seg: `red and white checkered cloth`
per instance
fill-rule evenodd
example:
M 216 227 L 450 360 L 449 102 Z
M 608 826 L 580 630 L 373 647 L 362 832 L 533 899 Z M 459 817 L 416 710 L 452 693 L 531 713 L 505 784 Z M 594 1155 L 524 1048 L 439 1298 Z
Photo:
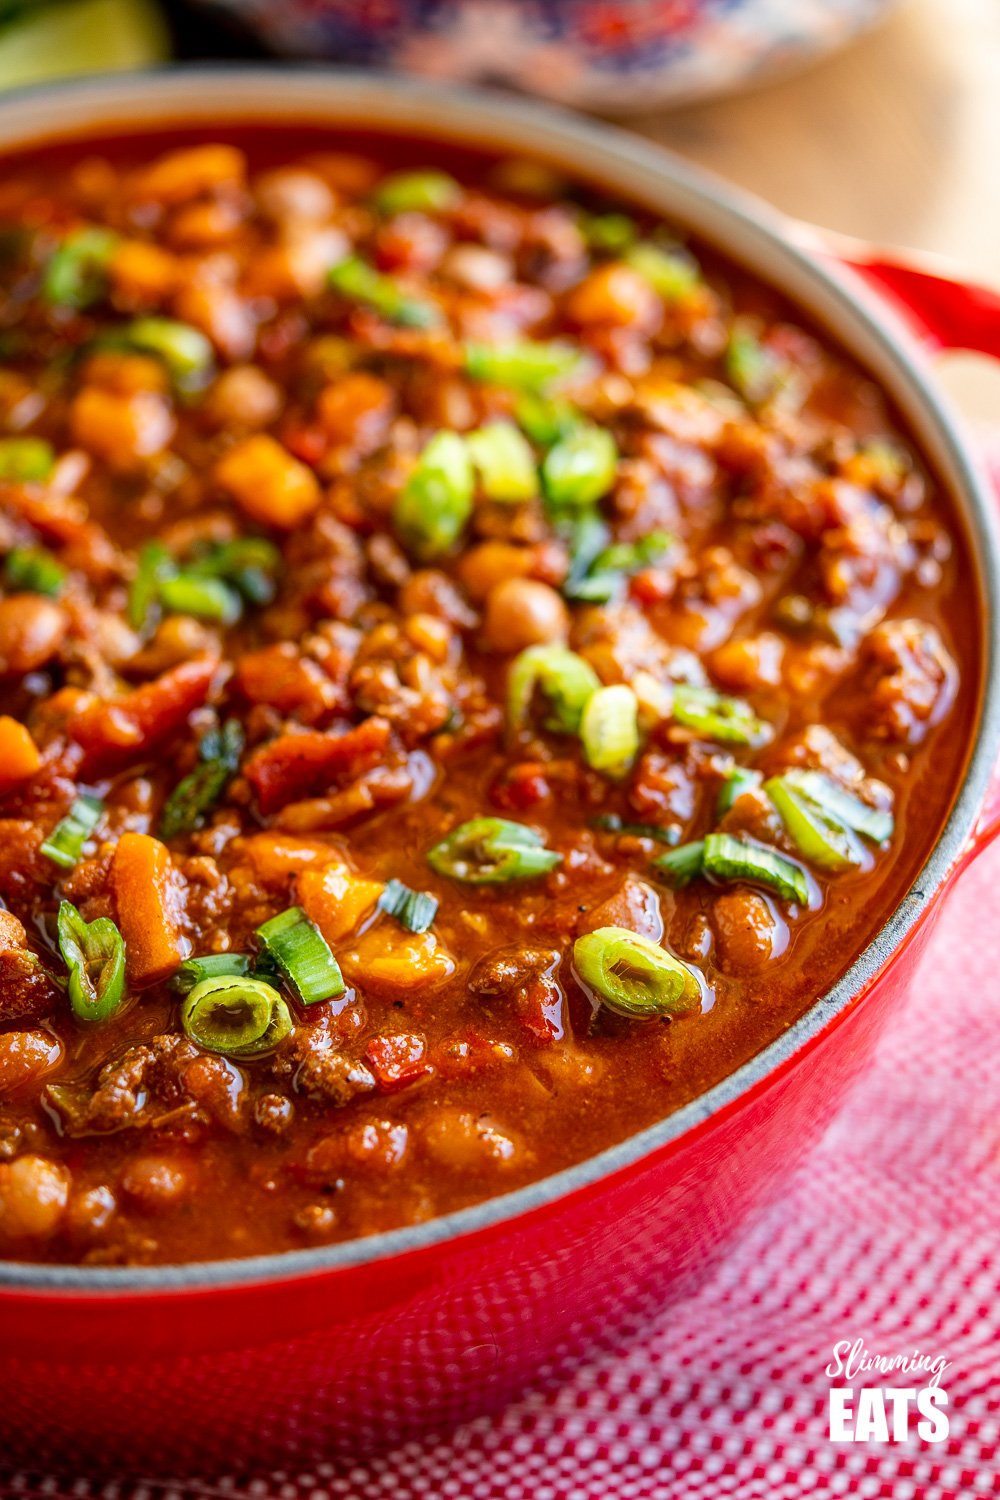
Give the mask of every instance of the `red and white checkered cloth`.
M 0 1500 L 439 1500 L 826 1500 L 844 1495 L 869 1500 L 969 1500 L 1000 1494 L 1000 959 L 1000 840 L 963 877 L 940 921 L 906 1005 L 823 1141 L 794 1178 L 780 1203 L 753 1230 L 694 1299 L 671 1309 L 631 1353 L 582 1369 L 555 1394 L 532 1397 L 441 1439 L 404 1448 L 347 1468 L 321 1464 L 310 1473 L 178 1482 L 145 1477 L 112 1484 L 20 1474 L 0 1476 Z M 858 1339 L 883 1356 L 922 1353 L 945 1357 L 950 1435 L 945 1442 L 833 1444 L 829 1439 L 829 1386 L 826 1370 L 835 1342 Z M 872 1376 L 866 1384 L 920 1385 L 921 1379 Z

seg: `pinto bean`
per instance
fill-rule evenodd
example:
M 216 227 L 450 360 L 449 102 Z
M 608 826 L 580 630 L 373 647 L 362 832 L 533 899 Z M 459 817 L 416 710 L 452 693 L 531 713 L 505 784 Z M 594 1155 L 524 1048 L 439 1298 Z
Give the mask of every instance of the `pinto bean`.
M 569 628 L 569 615 L 563 600 L 551 586 L 532 579 L 514 577 L 495 584 L 487 597 L 484 630 L 485 643 L 495 651 L 516 652 L 533 645 L 550 643 L 565 639 Z
M 70 1189 L 70 1176 L 65 1167 L 40 1155 L 26 1154 L 9 1163 L 0 1164 L 0 1237 L 7 1239 L 46 1239 L 56 1233 L 65 1213 Z

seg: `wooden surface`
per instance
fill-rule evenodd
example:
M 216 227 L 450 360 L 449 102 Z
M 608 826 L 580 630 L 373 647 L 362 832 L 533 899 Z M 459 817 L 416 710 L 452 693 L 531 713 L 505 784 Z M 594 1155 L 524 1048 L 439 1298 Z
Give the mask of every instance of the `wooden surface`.
M 908 0 L 884 24 L 844 52 L 798 75 L 739 97 L 655 116 L 631 117 L 632 127 L 766 198 L 789 213 L 879 243 L 911 246 L 946 255 L 971 276 L 1000 287 L 1000 0 Z M 1000 423 L 1000 370 L 972 357 L 949 357 L 943 374 L 950 389 L 970 416 Z

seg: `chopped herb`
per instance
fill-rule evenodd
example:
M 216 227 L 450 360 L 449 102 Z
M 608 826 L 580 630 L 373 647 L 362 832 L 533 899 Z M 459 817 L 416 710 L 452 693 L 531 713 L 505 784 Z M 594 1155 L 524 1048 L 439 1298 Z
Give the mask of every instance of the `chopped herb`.
M 204 734 L 199 745 L 199 763 L 173 790 L 162 809 L 159 827 L 161 837 L 168 839 L 190 832 L 199 826 L 205 815 L 218 800 L 238 768 L 244 745 L 243 729 L 238 720 L 229 719 L 218 729 L 213 729 Z
M 78 310 L 88 307 L 104 296 L 107 289 L 107 270 L 119 242 L 118 236 L 105 228 L 90 227 L 73 232 L 54 252 L 45 269 L 42 280 L 42 296 L 50 305 Z
M 185 995 L 204 980 L 222 977 L 241 977 L 250 973 L 252 961 L 249 955 L 238 953 L 225 953 L 200 956 L 183 962 L 170 980 L 170 988 Z
M 577 938 L 573 951 L 574 964 L 581 982 L 608 1008 L 631 1019 L 645 1019 L 686 1014 L 701 1008 L 703 997 L 702 981 L 696 971 L 659 945 L 625 928 L 603 927 Z
M 66 580 L 66 570 L 48 550 L 41 547 L 15 547 L 7 555 L 4 565 L 4 579 L 7 586 L 13 590 L 20 590 L 55 598 L 61 592 Z
M 83 1024 L 102 1024 L 112 1019 L 125 999 L 125 944 L 119 929 L 111 919 L 102 916 L 87 924 L 73 903 L 62 901 L 58 909 L 57 932 L 59 948 L 69 974 L 68 995 L 74 1016 Z
M 459 538 L 472 512 L 474 489 L 474 473 L 467 442 L 455 432 L 439 432 L 425 447 L 416 466 L 396 501 L 393 511 L 393 523 L 398 536 L 410 553 L 423 562 L 447 553 Z
M 292 907 L 258 927 L 256 935 L 304 1004 L 309 1005 L 344 994 L 345 985 L 338 963 L 321 933 L 300 907 Z
M 42 854 L 64 869 L 73 869 L 81 857 L 84 845 L 96 828 L 105 807 L 102 800 L 89 794 L 81 794 L 73 802 L 68 813 L 56 826 L 40 847 Z
M 560 854 L 545 847 L 543 837 L 530 827 L 512 821 L 488 817 L 471 820 L 461 825 L 428 852 L 428 861 L 436 873 L 470 884 L 497 884 L 515 880 L 535 878 L 548 873 L 562 861 Z
M 239 1059 L 249 1059 L 271 1052 L 291 1030 L 293 1023 L 286 1002 L 271 985 L 257 978 L 228 974 L 204 978 L 192 987 L 182 1002 L 180 1021 L 185 1034 L 198 1045 L 210 1051 Z
M 20 483 L 41 482 L 49 478 L 54 467 L 55 457 L 51 443 L 36 437 L 9 437 L 0 439 L 0 481 L 11 481 Z
M 440 310 L 432 303 L 408 295 L 392 277 L 384 275 L 358 257 L 350 257 L 332 268 L 328 274 L 330 288 L 347 300 L 358 302 L 369 307 L 388 322 L 404 327 L 425 328 L 441 323 Z
M 670 845 L 677 845 L 680 835 L 677 825 L 663 826 L 623 821 L 617 814 L 603 814 L 591 820 L 590 826 L 600 831 L 625 836 L 647 838 Z
M 676 722 L 695 731 L 709 739 L 755 747 L 762 745 L 770 738 L 771 728 L 766 722 L 758 718 L 745 701 L 724 695 L 711 688 L 678 683 L 674 688 L 672 716 Z
M 519 430 L 507 422 L 495 421 L 468 435 L 466 440 L 469 454 L 479 475 L 484 495 L 492 501 L 518 503 L 534 499 L 539 493 L 539 477 L 534 454 L 528 442 Z
M 590 425 L 577 428 L 550 450 L 543 463 L 542 471 L 547 500 L 556 508 L 589 506 L 601 499 L 611 488 L 614 482 L 618 459 L 618 450 L 613 435 L 605 429 Z
M 374 205 L 379 212 L 387 216 L 409 212 L 437 213 L 445 211 L 455 206 L 462 194 L 460 184 L 447 173 L 433 170 L 417 170 L 391 174 L 378 185 L 373 198 Z
M 427 892 L 413 890 L 397 879 L 391 879 L 386 885 L 378 903 L 379 909 L 399 922 L 402 927 L 413 933 L 422 933 L 428 930 L 433 922 L 439 905 L 437 898 Z
M 674 542 L 672 536 L 665 532 L 653 531 L 634 543 L 619 543 L 603 548 L 593 559 L 583 576 L 574 578 L 572 565 L 563 590 L 567 597 L 594 602 L 608 602 L 621 592 L 626 579 L 661 560 L 669 551 Z
M 580 352 L 571 345 L 557 342 L 548 343 L 519 340 L 504 344 L 492 345 L 473 342 L 465 345 L 465 368 L 471 378 L 528 392 L 542 392 L 576 372 L 583 362 Z
M 632 689 L 622 683 L 597 688 L 586 701 L 580 724 L 580 735 L 585 757 L 591 768 L 616 780 L 625 776 L 631 767 L 640 747 L 637 699 Z
M 716 814 L 720 818 L 731 808 L 736 800 L 745 793 L 759 786 L 762 780 L 761 773 L 750 768 L 736 766 L 726 774 L 719 792 L 716 805 Z
M 693 257 L 681 247 L 664 248 L 649 242 L 643 242 L 630 247 L 625 256 L 626 262 L 643 277 L 656 293 L 669 303 L 683 302 L 701 283 L 700 269 Z
M 575 734 L 579 732 L 581 720 L 587 701 L 601 686 L 599 678 L 586 660 L 564 647 L 553 645 L 540 645 L 526 648 L 513 660 L 508 681 L 508 718 L 511 729 L 520 729 L 528 718 L 536 690 L 544 696 L 549 712 L 544 722 L 546 727 L 558 733 Z

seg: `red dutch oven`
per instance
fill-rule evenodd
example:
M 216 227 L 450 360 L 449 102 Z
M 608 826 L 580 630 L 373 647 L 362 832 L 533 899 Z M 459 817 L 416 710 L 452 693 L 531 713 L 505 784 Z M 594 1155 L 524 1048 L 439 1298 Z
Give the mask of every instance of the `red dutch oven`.
M 481 1412 L 625 1339 L 699 1282 L 819 1136 L 907 986 L 947 889 L 1000 827 L 1000 795 L 988 791 L 1000 744 L 1000 555 L 991 520 L 991 494 L 926 368 L 925 350 L 956 344 L 1000 355 L 1000 298 L 850 246 L 855 272 L 836 264 L 838 254 L 765 208 L 628 134 L 509 98 L 326 71 L 242 69 L 170 72 L 27 93 L 0 103 L 0 141 L 10 150 L 69 136 L 232 122 L 356 125 L 542 156 L 679 222 L 785 293 L 856 358 L 891 395 L 968 530 L 977 575 L 967 580 L 981 602 L 983 679 L 977 732 L 947 821 L 908 894 L 840 982 L 783 1035 L 717 1087 L 659 1124 L 568 1170 L 473 1208 L 407 1229 L 309 1251 L 239 1261 L 154 1268 L 86 1268 L 0 1263 L 0 1461 L 92 1473 L 105 1468 L 176 1473 L 193 1469 L 245 1471 L 389 1445 Z

